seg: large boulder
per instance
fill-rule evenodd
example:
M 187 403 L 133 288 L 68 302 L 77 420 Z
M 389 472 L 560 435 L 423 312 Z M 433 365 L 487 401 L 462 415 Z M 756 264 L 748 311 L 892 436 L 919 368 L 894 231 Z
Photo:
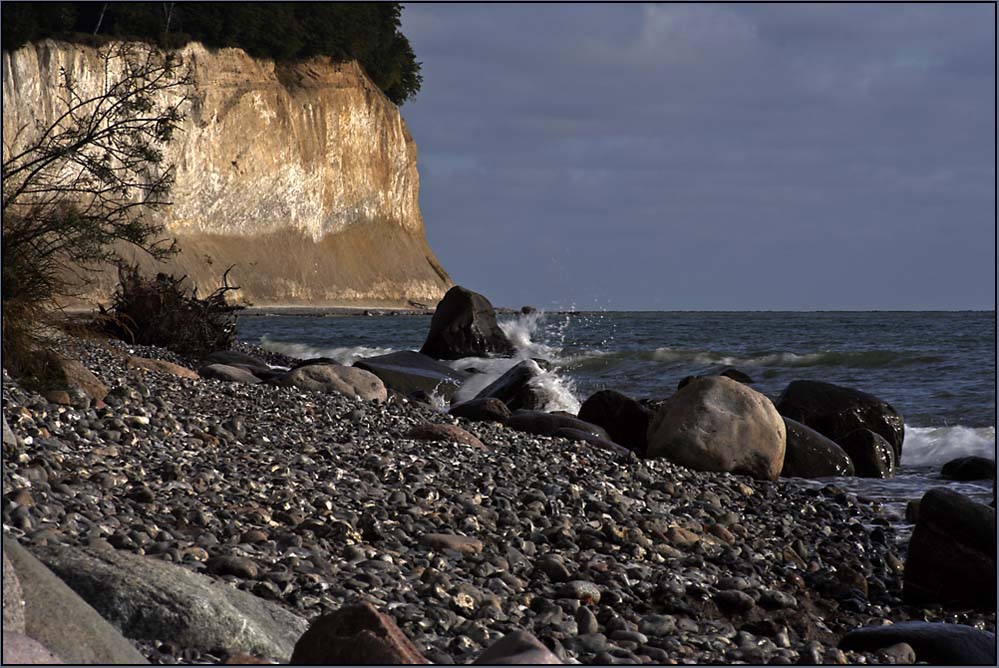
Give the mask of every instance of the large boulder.
M 844 452 L 848 455 L 854 466 L 856 475 L 860 477 L 875 478 L 894 478 L 896 462 L 896 455 L 890 444 L 880 435 L 868 429 L 858 429 L 840 438 L 838 442 Z
M 786 433 L 783 421 L 768 397 L 728 377 L 710 376 L 695 379 L 674 394 L 653 418 L 648 431 L 647 457 L 661 457 L 696 470 L 746 474 L 758 479 L 777 480 L 783 465 L 786 442 Z
M 356 361 L 353 366 L 372 373 L 382 380 L 385 386 L 405 396 L 421 391 L 429 395 L 440 395 L 448 402 L 459 387 L 470 374 L 464 371 L 456 370 L 426 355 L 413 351 L 400 351 Z
M 508 420 L 512 413 L 508 406 L 500 400 L 495 398 L 483 398 L 481 399 L 474 399 L 451 406 L 449 410 L 450 415 L 475 421 L 484 421 L 504 423 Z
M 476 395 L 475 399 L 495 398 L 501 400 L 512 410 L 524 409 L 531 410 L 543 408 L 547 400 L 543 390 L 532 383 L 535 378 L 541 375 L 543 371 L 535 361 L 529 359 L 520 362 L 506 372 L 495 381 L 483 389 Z
M 64 582 L 17 542 L 5 537 L 3 543 L 4 562 L 10 561 L 23 593 L 24 601 L 24 633 L 37 641 L 64 661 L 73 664 L 146 664 L 146 658 L 117 630 Z
M 867 652 L 872 652 L 903 642 L 911 646 L 915 651 L 917 661 L 934 665 L 996 665 L 996 638 L 995 634 L 962 624 L 905 621 L 892 624 L 864 627 L 849 631 L 839 643 L 840 649 Z
M 36 640 L 27 636 L 22 633 L 10 630 L 4 626 L 2 633 L 2 664 L 7 665 L 44 664 L 63 664 L 64 662 Z
M 200 378 L 199 374 L 195 371 L 189 368 L 163 360 L 146 358 L 135 356 L 129 356 L 126 360 L 126 366 L 159 373 L 164 373 L 184 378 L 195 380 Z
M 996 460 L 977 456 L 966 456 L 951 460 L 944 464 L 941 470 L 941 476 L 947 479 L 961 481 L 992 479 L 996 478 Z
M 395 623 L 391 617 L 378 611 L 368 602 L 343 607 L 336 611 L 316 618 L 295 645 L 290 663 L 296 665 L 377 665 L 424 664 L 428 663 L 414 644 Z
M 331 393 L 337 393 L 367 401 L 376 400 L 383 402 L 387 400 L 387 391 L 383 382 L 374 373 L 358 368 L 329 364 L 318 364 L 300 367 L 289 371 L 274 381 L 278 385 L 295 387 L 306 390 Z
M 580 419 L 602 427 L 606 430 L 613 441 L 644 457 L 646 451 L 648 427 L 652 417 L 652 411 L 636 400 L 622 393 L 609 389 L 599 391 L 589 397 L 581 406 L 578 415 Z
M 232 382 L 248 384 L 257 384 L 262 382 L 260 378 L 246 368 L 219 363 L 213 363 L 203 366 L 198 370 L 198 374 L 203 378 L 219 380 L 227 382 Z
M 130 638 L 149 641 L 167 639 L 179 646 L 214 652 L 235 649 L 284 661 L 288 660 L 296 641 L 307 626 L 305 620 L 274 603 L 174 564 L 111 549 L 48 546 L 35 549 L 36 556 L 58 575 L 105 618 Z M 51 645 L 46 644 L 65 658 L 70 658 Z
M 507 421 L 507 426 L 518 431 L 544 436 L 553 436 L 558 429 L 568 428 L 591 434 L 600 438 L 609 440 L 609 436 L 603 428 L 566 415 L 525 410 L 516 410 Z
M 896 462 L 900 461 L 904 436 L 903 418 L 889 403 L 879 398 L 861 391 L 828 383 L 805 380 L 797 380 L 790 383 L 776 403 L 777 410 L 782 415 L 802 423 L 838 443 L 841 438 L 858 429 L 868 429 L 882 436 L 894 449 Z
M 445 295 L 436 308 L 427 338 L 420 352 L 438 359 L 458 359 L 466 357 L 511 356 L 515 348 L 497 324 L 495 312 L 490 302 L 484 296 L 459 286 L 454 286 Z
M 57 365 L 56 373 L 60 376 L 61 382 L 66 388 L 71 390 L 75 389 L 80 390 L 94 400 L 103 400 L 108 392 L 108 388 L 101 380 L 79 361 L 65 358 L 55 354 L 52 358 Z
M 813 478 L 835 476 L 851 476 L 855 474 L 855 468 L 851 459 L 841 447 L 831 440 L 797 421 L 783 417 L 786 430 L 786 447 L 783 467 L 780 476 L 785 477 Z
M 996 602 L 996 512 L 994 508 L 977 503 L 958 493 L 945 488 L 934 488 L 925 493 L 919 504 L 918 519 L 909 543 L 903 582 L 903 598 L 908 603 L 919 605 L 933 603 L 956 607 L 972 607 L 995 610 Z

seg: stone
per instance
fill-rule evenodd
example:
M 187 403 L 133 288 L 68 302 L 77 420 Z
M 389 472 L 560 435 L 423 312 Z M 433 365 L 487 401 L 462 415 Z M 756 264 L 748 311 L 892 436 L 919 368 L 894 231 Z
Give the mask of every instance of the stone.
M 203 361 L 208 364 L 220 364 L 230 366 L 239 366 L 254 370 L 266 371 L 270 370 L 270 366 L 265 362 L 249 354 L 233 350 L 222 350 L 213 352 L 206 355 Z
M 474 399 L 453 405 L 449 410 L 450 415 L 475 421 L 487 421 L 505 423 L 512 413 L 508 406 L 502 400 L 491 398 Z
M 102 400 L 108 395 L 108 388 L 102 381 L 79 361 L 65 358 L 53 354 L 52 358 L 58 366 L 56 372 L 61 378 L 67 389 L 76 389 L 81 390 L 94 400 Z
M 755 382 L 749 375 L 733 367 L 728 367 L 715 374 L 717 375 L 724 376 L 732 379 L 744 384 L 751 384 Z
M 466 357 L 509 356 L 514 353 L 514 347 L 497 323 L 495 312 L 489 300 L 482 295 L 459 286 L 454 286 L 448 290 L 436 307 L 428 334 L 420 352 L 436 359 L 458 359 Z
M 863 627 L 849 631 L 839 642 L 839 648 L 846 650 L 873 652 L 900 643 L 907 643 L 915 652 L 915 660 L 933 665 L 996 665 L 996 638 L 995 634 L 962 624 L 940 623 L 917 621 L 906 621 L 887 625 Z
M 858 429 L 840 438 L 838 443 L 853 463 L 857 476 L 869 478 L 894 478 L 896 461 L 894 452 L 890 444 L 878 434 L 868 429 Z
M 291 664 L 327 665 L 398 664 L 424 664 L 428 663 L 413 643 L 398 627 L 392 618 L 365 602 L 343 607 L 336 611 L 316 618 L 297 642 L 290 660 Z
M 25 629 L 25 603 L 21 587 L 11 559 L 7 558 L 5 546 L 2 568 L 2 628 L 6 631 L 11 631 L 19 633 L 23 633 Z
M 854 464 L 845 451 L 833 441 L 814 430 L 794 420 L 782 416 L 785 424 L 786 434 L 786 447 L 783 467 L 780 476 L 788 477 L 814 478 L 836 476 L 851 476 L 855 474 Z
M 996 478 L 996 460 L 975 456 L 968 456 L 954 459 L 945 463 L 941 470 L 941 476 L 947 479 L 961 481 L 992 479 Z
M 186 367 L 163 360 L 145 358 L 134 356 L 129 356 L 126 361 L 127 366 L 153 372 L 170 374 L 178 377 L 196 380 L 200 378 L 199 374 L 195 371 Z
M 559 588 L 558 593 L 560 597 L 579 600 L 586 604 L 596 604 L 600 602 L 601 596 L 601 589 L 595 584 L 585 580 L 574 580 L 563 583 Z
M 440 424 L 428 422 L 416 425 L 409 429 L 403 437 L 416 440 L 449 442 L 465 444 L 486 451 L 486 446 L 474 435 L 456 425 Z
M 2 661 L 4 665 L 31 664 L 64 664 L 62 660 L 37 641 L 19 632 L 10 630 L 5 625 L 2 634 L 3 645 L 2 650 Z
M 337 393 L 367 401 L 375 400 L 385 403 L 388 395 L 384 383 L 374 374 L 359 368 L 327 364 L 319 364 L 300 367 L 289 371 L 274 381 L 281 386 L 291 386 L 306 390 L 331 393 Z
M 712 598 L 719 608 L 727 612 L 742 613 L 748 612 L 755 606 L 755 602 L 752 597 L 744 592 L 737 590 L 723 590 L 714 594 Z
M 900 462 L 904 435 L 903 417 L 886 401 L 861 391 L 824 382 L 805 380 L 797 380 L 790 383 L 775 404 L 780 414 L 804 424 L 836 442 L 856 429 L 868 429 L 882 436 L 892 447 L 896 456 L 896 462 Z
M 996 510 L 986 505 L 977 503 L 958 493 L 945 488 L 933 488 L 925 493 L 919 504 L 918 518 L 909 543 L 903 578 L 903 600 L 911 604 L 937 604 L 956 607 L 971 607 L 994 610 L 996 605 Z
M 476 395 L 475 399 L 495 398 L 504 402 L 510 410 L 524 409 L 531 410 L 543 408 L 547 400 L 545 393 L 531 381 L 544 373 L 536 361 L 529 359 L 520 362 L 507 371 L 495 381 L 483 389 Z
M 474 665 L 561 665 L 562 661 L 532 634 L 522 630 L 517 630 L 506 635 L 491 645 L 474 660 Z
M 467 372 L 454 369 L 424 354 L 406 350 L 363 359 L 355 362 L 353 366 L 370 372 L 379 377 L 387 388 L 407 396 L 420 390 L 430 396 L 439 396 L 449 402 L 457 389 L 471 375 Z
M 48 546 L 35 549 L 38 557 L 103 616 L 130 638 L 149 641 L 166 638 L 180 646 L 206 651 L 235 647 L 244 651 L 285 661 L 290 656 L 296 640 L 307 627 L 305 620 L 275 604 L 219 581 L 167 562 L 110 549 Z
M 609 441 L 608 433 L 600 427 L 569 416 L 538 411 L 518 410 L 513 413 L 507 422 L 507 426 L 518 431 L 545 436 L 552 436 L 557 430 L 565 428 L 578 430 Z
M 895 665 L 911 665 L 916 663 L 916 654 L 914 648 L 907 643 L 901 642 L 879 649 L 876 653 L 879 659 L 884 663 Z
M 198 373 L 201 378 L 214 379 L 229 382 L 233 382 L 249 384 L 257 384 L 262 382 L 260 378 L 244 368 L 224 364 L 214 363 L 199 368 Z
M 233 556 L 218 556 L 208 560 L 205 565 L 208 572 L 219 575 L 231 575 L 246 579 L 255 579 L 258 575 L 259 569 L 256 563 L 251 559 L 245 557 Z
M 578 415 L 579 419 L 598 425 L 606 430 L 611 440 L 642 456 L 646 453 L 648 428 L 653 412 L 634 399 L 614 390 L 602 390 L 593 394 L 582 403 Z
M 16 447 L 18 444 L 18 439 L 10 428 L 5 417 L 3 417 L 2 424 L 2 441 L 4 449 Z
M 475 555 L 481 553 L 483 549 L 483 543 L 479 540 L 471 537 L 452 534 L 429 533 L 421 536 L 420 541 L 422 544 L 435 549 L 449 549 L 467 555 Z
M 33 555 L 12 539 L 5 537 L 3 541 L 4 562 L 10 561 L 24 595 L 24 632 L 63 660 L 73 664 L 146 664 L 146 659 L 121 633 Z
M 603 449 L 607 450 L 624 459 L 636 457 L 635 452 L 625 447 L 607 439 L 601 438 L 590 433 L 578 429 L 564 428 L 558 429 L 551 434 L 554 437 L 560 437 L 569 439 L 575 441 L 583 441 Z
M 647 456 L 665 458 L 675 463 L 697 470 L 746 474 L 758 479 L 775 480 L 782 469 L 786 442 L 785 424 L 768 397 L 728 377 L 710 376 L 694 380 L 668 400 L 654 417 L 649 427 Z
M 64 405 L 66 406 L 71 405 L 72 401 L 69 395 L 69 393 L 64 390 L 51 390 L 45 394 L 47 401 L 54 404 Z
M 243 652 L 233 652 L 228 655 L 222 665 L 273 665 L 271 661 Z

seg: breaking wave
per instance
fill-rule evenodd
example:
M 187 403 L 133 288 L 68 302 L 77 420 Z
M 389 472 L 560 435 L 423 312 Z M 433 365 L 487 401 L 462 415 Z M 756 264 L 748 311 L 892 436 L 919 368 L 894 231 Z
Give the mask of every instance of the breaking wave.
M 347 347 L 322 347 L 302 343 L 274 341 L 269 339 L 265 335 L 260 342 L 260 346 L 266 350 L 299 359 L 312 359 L 322 357 L 333 359 L 341 364 L 349 366 L 361 359 L 394 352 L 393 348 L 359 346 Z
M 906 425 L 901 460 L 902 464 L 908 466 L 940 466 L 954 458 L 966 456 L 978 456 L 996 459 L 996 430 L 994 426 L 977 428 L 961 426 L 931 427 L 913 427 Z

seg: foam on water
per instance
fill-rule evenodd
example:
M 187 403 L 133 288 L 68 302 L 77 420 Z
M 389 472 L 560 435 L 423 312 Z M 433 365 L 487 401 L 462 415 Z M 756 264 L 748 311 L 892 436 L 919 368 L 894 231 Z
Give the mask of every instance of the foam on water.
M 954 458 L 966 456 L 978 456 L 996 459 L 996 431 L 995 426 L 976 428 L 962 426 L 936 427 L 913 427 L 906 425 L 902 454 L 902 463 L 907 466 L 941 466 Z
M 325 357 L 336 360 L 338 363 L 349 366 L 361 359 L 394 352 L 393 348 L 370 347 L 364 346 L 342 347 L 321 347 L 302 343 L 274 341 L 265 336 L 261 338 L 260 344 L 264 349 L 298 359 L 310 359 Z
M 913 352 L 881 350 L 841 351 L 822 351 L 806 353 L 799 353 L 788 351 L 743 355 L 730 354 L 711 350 L 679 349 L 668 347 L 660 347 L 649 353 L 639 353 L 640 357 L 663 362 L 688 362 L 734 366 L 785 367 L 838 366 L 861 368 L 897 367 L 918 364 L 926 364 L 941 361 L 942 357 Z

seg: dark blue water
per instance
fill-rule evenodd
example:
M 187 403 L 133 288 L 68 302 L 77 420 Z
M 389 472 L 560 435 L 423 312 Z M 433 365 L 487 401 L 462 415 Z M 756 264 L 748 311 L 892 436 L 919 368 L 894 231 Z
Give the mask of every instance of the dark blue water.
M 907 427 L 901 476 L 920 476 L 919 487 L 925 487 L 931 471 L 953 457 L 970 454 L 996 457 L 996 312 L 604 312 L 500 317 L 501 324 L 525 357 L 542 357 L 556 363 L 548 386 L 554 399 L 551 407 L 571 409 L 597 389 L 613 388 L 635 397 L 666 398 L 683 376 L 710 373 L 732 366 L 752 376 L 753 387 L 774 399 L 794 379 L 815 379 L 856 388 L 890 401 L 903 416 Z M 392 350 L 420 349 L 430 325 L 430 316 L 362 317 L 241 317 L 239 338 L 298 357 L 329 356 L 346 363 Z M 497 375 L 513 364 L 511 360 L 465 362 Z

